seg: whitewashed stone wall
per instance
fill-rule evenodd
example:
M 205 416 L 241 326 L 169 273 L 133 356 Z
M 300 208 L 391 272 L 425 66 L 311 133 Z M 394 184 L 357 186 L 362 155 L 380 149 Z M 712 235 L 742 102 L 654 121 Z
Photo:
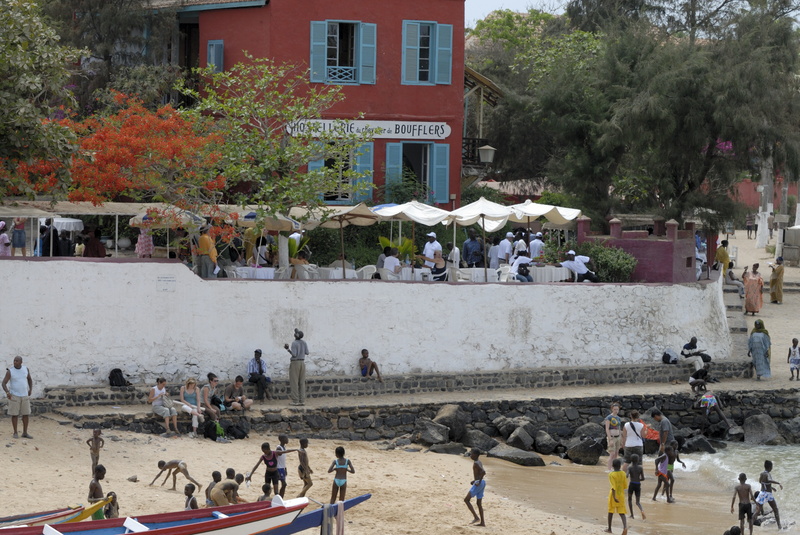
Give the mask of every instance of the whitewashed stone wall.
M 730 339 L 719 282 L 681 285 L 485 284 L 408 283 L 373 281 L 203 281 L 179 264 L 160 262 L 94 262 L 86 260 L 0 260 L 3 311 L 0 317 L 0 360 L 7 367 L 15 355 L 22 355 L 36 382 L 36 392 L 49 385 L 86 385 L 107 383 L 109 369 L 120 367 L 136 381 L 152 382 L 160 375 L 173 382 L 212 371 L 224 379 L 244 373 L 255 348 L 261 348 L 275 378 L 287 377 L 289 356 L 282 344 L 292 342 L 294 326 L 303 330 L 311 352 L 307 368 L 310 375 L 356 374 L 360 349 L 366 346 L 385 374 L 490 370 L 650 362 L 659 361 L 665 347 L 679 348 L 693 335 L 716 359 L 729 356 Z

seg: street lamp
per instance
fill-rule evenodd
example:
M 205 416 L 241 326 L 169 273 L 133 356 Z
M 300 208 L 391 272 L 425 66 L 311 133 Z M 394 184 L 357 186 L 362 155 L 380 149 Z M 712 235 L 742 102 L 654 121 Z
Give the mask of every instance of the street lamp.
M 495 148 L 488 145 L 483 146 L 478 148 L 479 158 L 480 162 L 487 165 L 493 163 L 494 157 L 496 152 Z

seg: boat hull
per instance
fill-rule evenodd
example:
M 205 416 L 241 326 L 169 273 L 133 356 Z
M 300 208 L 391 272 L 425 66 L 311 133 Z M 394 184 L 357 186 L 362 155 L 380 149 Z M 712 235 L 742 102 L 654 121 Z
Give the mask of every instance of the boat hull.
M 323 517 L 326 509 L 320 508 L 315 510 L 299 515 L 295 521 L 288 525 L 274 529 L 268 532 L 268 535 L 291 535 L 309 529 L 317 528 L 322 525 Z M 344 507 L 345 511 L 365 501 L 371 497 L 371 494 L 365 494 L 344 501 Z M 335 515 L 336 511 L 331 511 L 331 516 Z

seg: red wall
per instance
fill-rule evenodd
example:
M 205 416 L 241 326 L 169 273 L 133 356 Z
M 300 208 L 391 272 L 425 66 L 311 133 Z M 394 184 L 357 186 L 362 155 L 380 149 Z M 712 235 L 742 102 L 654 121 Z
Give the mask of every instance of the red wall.
M 759 208 L 761 195 L 757 190 L 759 183 L 746 179 L 737 185 L 735 196 L 736 200 L 755 210 Z M 784 178 L 778 175 L 774 187 L 774 193 L 772 201 L 776 210 L 780 207 Z M 798 189 L 797 182 L 789 182 L 788 194 L 797 198 L 798 194 Z
M 362 113 L 365 120 L 446 121 L 451 129 L 450 137 L 435 142 L 450 144 L 449 191 L 460 197 L 461 151 L 463 122 L 464 36 L 464 0 L 426 0 L 423 7 L 420 2 L 389 2 L 378 0 L 350 0 L 338 2 L 323 0 L 270 0 L 266 6 L 258 8 L 218 9 L 199 12 L 200 65 L 206 65 L 208 40 L 224 39 L 224 61 L 226 67 L 245 60 L 244 50 L 256 57 L 266 57 L 289 64 L 308 66 L 310 51 L 310 21 L 332 19 L 346 21 L 350 20 L 377 24 L 377 56 L 376 85 L 342 85 L 346 99 L 326 114 L 326 118 L 354 118 Z M 453 25 L 452 79 L 450 85 L 402 85 L 401 81 L 403 20 L 421 20 Z M 385 143 L 398 140 L 376 139 L 374 143 L 374 184 L 378 186 L 384 184 Z

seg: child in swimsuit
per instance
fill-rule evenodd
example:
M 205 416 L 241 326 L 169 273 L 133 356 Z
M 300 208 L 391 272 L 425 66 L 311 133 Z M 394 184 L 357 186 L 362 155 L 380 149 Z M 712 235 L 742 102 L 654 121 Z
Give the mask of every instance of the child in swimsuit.
M 673 492 L 675 478 L 673 474 L 674 470 L 674 466 L 676 462 L 680 463 L 685 470 L 686 465 L 680 460 L 678 450 L 678 445 L 677 441 L 673 441 L 668 445 L 672 448 L 672 453 L 668 455 L 668 462 L 667 469 L 669 486 L 667 492 L 667 503 L 674 503 Z
M 668 462 L 668 455 L 672 450 L 671 446 L 667 446 L 664 453 L 655 459 L 655 474 L 658 479 L 657 485 L 652 500 L 656 502 L 658 493 L 663 483 L 667 489 L 668 487 L 668 472 L 667 468 Z
M 340 501 L 345 501 L 347 482 L 347 473 L 356 473 L 351 461 L 345 458 L 345 449 L 340 446 L 335 449 L 336 457 L 329 468 L 328 473 L 335 472 L 334 480 L 332 486 L 331 504 L 336 503 L 337 492 Z
M 269 485 L 272 484 L 274 488 L 274 494 L 278 496 L 279 492 L 278 455 L 273 451 L 272 451 L 269 443 L 265 442 L 261 446 L 262 455 L 260 457 L 258 462 L 245 478 L 245 481 L 250 481 L 255 472 L 262 462 L 264 462 L 266 468 L 265 475 L 265 484 Z

